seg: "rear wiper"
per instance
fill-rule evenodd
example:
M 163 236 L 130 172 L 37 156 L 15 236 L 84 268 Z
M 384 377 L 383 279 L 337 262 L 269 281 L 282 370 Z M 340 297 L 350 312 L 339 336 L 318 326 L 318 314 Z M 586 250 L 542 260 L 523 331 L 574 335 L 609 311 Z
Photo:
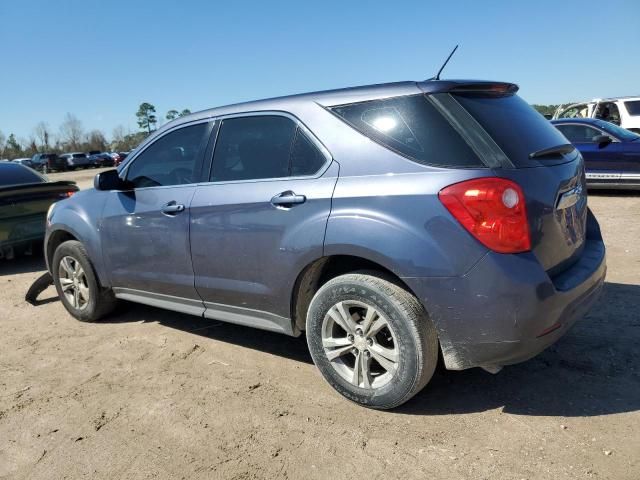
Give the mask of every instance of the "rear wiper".
M 547 148 L 539 150 L 529 154 L 530 159 L 560 154 L 566 154 L 571 152 L 576 148 L 571 144 L 564 144 L 556 146 Z

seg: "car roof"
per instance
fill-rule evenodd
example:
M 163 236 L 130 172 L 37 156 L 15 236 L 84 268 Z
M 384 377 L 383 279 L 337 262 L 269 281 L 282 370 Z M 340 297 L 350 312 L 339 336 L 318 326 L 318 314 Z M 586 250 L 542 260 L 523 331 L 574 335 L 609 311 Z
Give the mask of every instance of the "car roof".
M 436 93 L 450 91 L 455 88 L 467 85 L 494 85 L 498 84 L 510 87 L 512 92 L 518 91 L 517 85 L 511 83 L 481 80 L 427 80 L 425 81 L 407 81 L 376 84 L 311 92 L 238 103 L 207 109 L 178 118 L 164 125 L 158 130 L 165 130 L 180 124 L 209 117 L 230 114 L 257 111 L 282 110 L 298 102 L 310 102 L 326 107 L 398 96 L 415 95 L 422 93 Z
M 598 102 L 606 101 L 627 100 L 640 100 L 640 96 L 619 96 L 621 97 L 616 97 L 600 98 L 592 100 L 593 101 L 600 101 Z

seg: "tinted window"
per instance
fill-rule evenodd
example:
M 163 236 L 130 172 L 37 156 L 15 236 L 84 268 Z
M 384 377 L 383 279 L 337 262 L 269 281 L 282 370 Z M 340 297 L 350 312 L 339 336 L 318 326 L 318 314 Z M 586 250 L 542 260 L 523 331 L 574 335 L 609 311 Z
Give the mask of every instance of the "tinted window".
M 296 130 L 296 125 L 291 119 L 281 116 L 250 116 L 223 120 L 218 136 L 215 149 L 213 164 L 210 181 L 224 181 L 275 178 L 279 178 L 289 176 L 290 167 L 289 162 L 292 144 Z
M 637 101 L 630 101 L 624 102 L 624 104 L 629 114 L 629 115 L 636 116 L 640 116 L 640 100 L 635 100 Z
M 597 135 L 601 135 L 600 131 L 586 125 L 569 124 L 567 125 L 556 125 L 556 128 L 572 143 L 593 143 L 592 138 Z
M 422 95 L 418 95 L 365 102 L 335 107 L 331 109 L 357 130 L 386 147 L 422 164 L 463 167 L 479 167 L 484 166 L 477 156 L 447 121 Z
M 0 186 L 36 183 L 40 183 L 44 182 L 44 179 L 34 171 L 24 166 L 17 164 L 12 164 L 8 162 L 0 163 Z
M 165 186 L 192 183 L 196 181 L 195 175 L 199 174 L 195 170 L 205 135 L 208 130 L 208 124 L 202 123 L 173 131 L 161 137 L 144 150 L 133 162 L 128 169 L 127 179 L 133 182 L 135 187 Z
M 73 158 L 86 158 L 86 154 L 82 153 L 78 153 L 80 154 L 72 154 Z
M 298 129 L 295 141 L 291 151 L 291 169 L 290 174 L 293 176 L 300 176 L 313 175 L 322 167 L 326 160 L 323 154 L 301 129 Z
M 614 123 L 620 125 L 620 116 L 618 108 L 616 104 L 611 102 L 603 103 L 598 105 L 594 114 L 595 118 Z
M 453 95 L 456 99 L 481 125 L 509 158 L 516 167 L 540 165 L 538 161 L 529 159 L 529 154 L 535 152 L 567 143 L 565 138 L 555 129 L 553 125 L 517 95 L 503 96 L 473 96 Z

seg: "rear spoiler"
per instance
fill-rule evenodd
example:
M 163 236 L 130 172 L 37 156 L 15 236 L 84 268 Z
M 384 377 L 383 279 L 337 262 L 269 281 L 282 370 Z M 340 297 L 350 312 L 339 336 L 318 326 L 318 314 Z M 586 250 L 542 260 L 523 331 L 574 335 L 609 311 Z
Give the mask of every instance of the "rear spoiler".
M 466 80 L 430 80 L 422 82 L 417 82 L 417 86 L 426 94 L 443 93 L 454 93 L 464 95 L 474 95 L 507 96 L 515 94 L 519 89 L 518 84 L 503 82 Z
M 59 181 L 55 182 L 30 183 L 26 184 L 10 185 L 0 187 L 0 198 L 11 196 L 17 194 L 21 194 L 49 192 L 61 191 L 65 190 L 74 191 L 74 192 L 79 190 L 74 181 Z

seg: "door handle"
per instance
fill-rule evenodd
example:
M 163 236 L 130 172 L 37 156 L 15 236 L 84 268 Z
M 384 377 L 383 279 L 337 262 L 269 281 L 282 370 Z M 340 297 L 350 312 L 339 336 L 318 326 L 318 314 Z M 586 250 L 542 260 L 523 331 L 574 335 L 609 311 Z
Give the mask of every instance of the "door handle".
M 290 207 L 295 205 L 304 203 L 306 200 L 306 196 L 302 195 L 298 195 L 291 191 L 287 191 L 276 195 L 271 199 L 271 203 L 275 206 L 286 207 Z
M 171 201 L 164 205 L 161 210 L 163 214 L 168 215 L 174 215 L 181 212 L 185 210 L 185 206 L 182 204 L 178 204 L 174 201 Z

